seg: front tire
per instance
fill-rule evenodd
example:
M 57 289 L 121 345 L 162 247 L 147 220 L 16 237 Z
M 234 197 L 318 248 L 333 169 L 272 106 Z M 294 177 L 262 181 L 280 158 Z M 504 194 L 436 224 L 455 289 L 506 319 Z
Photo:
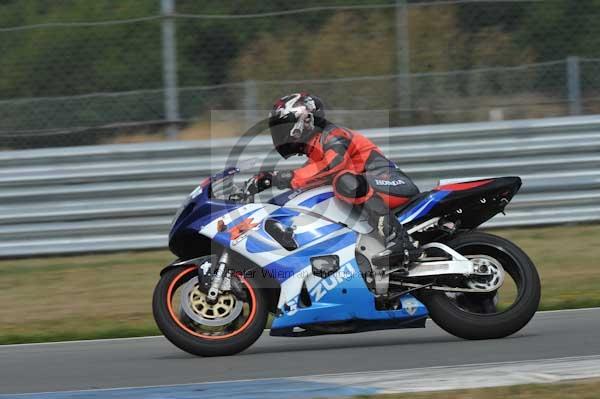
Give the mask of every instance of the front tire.
M 476 340 L 501 338 L 511 335 L 520 330 L 531 320 L 539 306 L 541 290 L 539 276 L 533 263 L 527 255 L 515 244 L 501 237 L 481 232 L 471 232 L 460 236 L 446 244 L 463 255 L 482 255 L 491 257 L 499 261 L 507 274 L 513 279 L 517 287 L 516 300 L 506 309 L 498 312 L 489 295 L 483 294 L 469 294 L 462 296 L 462 302 L 443 292 L 430 291 L 421 293 L 420 297 L 427 307 L 433 320 L 443 329 L 453 335 L 466 339 Z
M 191 279 L 197 276 L 197 267 L 188 265 L 170 269 L 163 274 L 154 291 L 153 300 L 153 314 L 158 327 L 167 339 L 177 347 L 191 354 L 199 356 L 223 356 L 232 355 L 242 351 L 255 342 L 263 332 L 267 322 L 268 314 L 267 300 L 264 291 L 258 288 L 255 281 L 251 279 L 245 279 L 240 276 L 231 278 L 239 278 L 245 287 L 246 295 L 244 306 L 247 309 L 236 327 L 222 333 L 204 332 L 199 325 L 194 325 L 176 309 L 174 303 L 175 291 Z

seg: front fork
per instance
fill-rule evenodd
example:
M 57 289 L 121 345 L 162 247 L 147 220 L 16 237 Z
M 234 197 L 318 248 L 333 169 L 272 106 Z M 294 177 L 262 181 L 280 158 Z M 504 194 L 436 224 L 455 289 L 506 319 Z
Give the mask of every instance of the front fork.
M 217 268 L 215 273 L 212 279 L 207 295 L 207 301 L 210 305 L 216 303 L 220 289 L 224 279 L 229 258 L 229 252 L 225 249 L 224 249 L 217 263 Z
M 244 287 L 241 281 L 233 276 L 233 270 L 227 267 L 232 256 L 225 248 L 215 264 L 211 263 L 215 258 L 202 257 L 179 262 L 172 263 L 169 267 L 186 265 L 197 265 L 198 271 L 198 283 L 200 291 L 206 294 L 206 299 L 209 304 L 213 304 L 217 302 L 219 293 L 223 291 L 232 291 L 237 298 L 244 301 L 247 299 Z

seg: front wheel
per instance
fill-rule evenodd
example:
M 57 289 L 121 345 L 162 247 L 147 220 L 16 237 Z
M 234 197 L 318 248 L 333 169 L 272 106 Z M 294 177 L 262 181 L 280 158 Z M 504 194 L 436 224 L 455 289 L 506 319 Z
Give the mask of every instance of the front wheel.
M 242 299 L 230 292 L 221 293 L 216 304 L 209 304 L 206 300 L 206 295 L 198 288 L 197 267 L 188 265 L 170 269 L 162 275 L 154 291 L 153 300 L 153 315 L 160 330 L 171 343 L 188 353 L 200 356 L 222 356 L 235 354 L 247 348 L 259 338 L 266 326 L 268 315 L 267 301 L 263 290 L 258 288 L 255 281 L 236 275 L 232 276 L 240 281 L 243 291 Z
M 497 262 L 506 273 L 504 285 L 509 287 L 489 293 L 465 293 L 455 294 L 431 291 L 421 293 L 420 297 L 428 308 L 431 318 L 444 330 L 456 336 L 466 339 L 490 339 L 506 337 L 520 330 L 531 320 L 539 305 L 541 288 L 538 274 L 534 265 L 528 256 L 515 244 L 503 238 L 482 232 L 471 232 L 458 237 L 447 244 L 456 251 L 472 260 L 479 258 Z

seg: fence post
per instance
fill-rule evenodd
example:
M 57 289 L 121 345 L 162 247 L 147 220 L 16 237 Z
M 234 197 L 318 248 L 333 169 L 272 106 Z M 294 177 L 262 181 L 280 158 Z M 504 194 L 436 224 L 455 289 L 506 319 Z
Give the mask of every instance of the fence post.
M 569 108 L 570 115 L 580 115 L 582 111 L 581 98 L 580 64 L 579 56 L 569 56 L 567 59 L 567 84 Z
M 244 83 L 244 97 L 243 104 L 245 112 L 245 122 L 248 128 L 249 127 L 256 123 L 258 118 L 257 116 L 258 98 L 258 89 L 257 84 L 255 80 L 246 80 Z
M 173 15 L 175 12 L 175 0 L 161 0 L 162 28 L 162 58 L 164 95 L 165 115 L 167 122 L 171 122 L 167 126 L 167 137 L 170 139 L 176 139 L 177 135 L 177 128 L 175 124 L 179 119 L 179 110 L 177 84 L 176 36 L 175 27 L 175 19 Z
M 396 73 L 398 75 L 396 86 L 395 103 L 402 117 L 403 110 L 407 113 L 411 106 L 410 68 L 410 55 L 408 25 L 408 9 L 406 0 L 396 0 L 395 15 L 396 67 Z M 410 121 L 410 115 L 408 112 L 406 117 L 399 118 L 400 121 Z

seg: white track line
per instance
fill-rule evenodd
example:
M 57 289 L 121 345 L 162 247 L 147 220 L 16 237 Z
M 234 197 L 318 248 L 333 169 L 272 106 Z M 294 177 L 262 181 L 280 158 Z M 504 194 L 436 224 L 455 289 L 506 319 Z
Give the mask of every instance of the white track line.
M 105 392 L 144 389 L 156 389 L 174 387 L 197 386 L 203 386 L 281 380 L 292 380 L 308 382 L 317 382 L 332 383 L 344 386 L 356 385 L 361 386 L 370 386 L 380 389 L 380 394 L 387 393 L 429 391 L 510 385 L 537 382 L 554 382 L 571 379 L 586 378 L 600 375 L 600 367 L 596 367 L 590 372 L 589 364 L 582 370 L 587 373 L 580 377 L 575 373 L 581 370 L 569 366 L 578 363 L 587 362 L 593 365 L 600 364 L 600 355 L 582 356 L 528 360 L 482 363 L 473 363 L 445 366 L 435 366 L 409 369 L 389 370 L 343 373 L 329 373 L 290 377 L 242 379 L 197 383 L 171 384 L 144 386 L 62 391 L 36 392 L 35 395 L 56 394 L 71 394 L 91 392 Z M 495 373 L 485 380 L 483 384 L 473 381 L 470 377 L 486 370 L 491 370 Z M 431 386 L 414 384 L 420 378 L 430 384 L 432 379 L 437 378 L 436 382 L 453 383 L 447 386 L 435 385 Z M 530 372 L 533 367 L 536 371 L 545 366 L 553 368 L 552 372 L 547 374 L 540 372 Z M 455 386 L 458 380 L 453 380 L 451 373 L 455 370 L 462 379 L 461 385 Z M 514 373 L 520 373 L 528 370 L 528 378 L 514 379 Z M 500 381 L 498 377 L 506 377 L 507 372 L 512 375 L 513 379 Z M 34 395 L 34 393 L 11 394 L 11 397 Z M 563 379 L 559 373 L 564 370 L 571 373 Z M 209 394 L 210 388 L 205 392 Z
M 36 346 L 61 345 L 63 344 L 100 343 L 130 341 L 152 339 L 162 338 L 161 334 L 156 336 L 144 336 L 136 337 L 116 338 L 96 339 L 84 340 L 62 341 L 42 342 L 34 343 L 14 344 L 0 345 L 0 350 L 6 348 Z
M 418 368 L 402 369 L 365 371 L 342 373 L 328 373 L 295 377 L 282 377 L 285 378 L 302 378 L 332 377 L 347 376 L 351 377 L 357 375 L 365 375 L 369 374 L 376 375 L 380 373 L 411 372 L 420 372 L 428 370 L 439 370 L 452 369 L 461 367 L 470 368 L 489 366 L 519 365 L 524 364 L 550 362 L 568 362 L 584 360 L 600 360 L 600 355 L 585 355 L 583 356 L 575 356 L 552 358 L 539 359 L 521 360 L 496 362 L 478 363 L 471 363 L 452 365 L 434 366 L 430 366 Z M 238 380 L 228 381 L 230 382 L 234 382 Z M 243 382 L 248 380 L 239 380 Z
M 118 338 L 96 339 L 84 340 L 62 341 L 44 342 L 36 343 L 14 344 L 0 345 L 0 350 L 6 348 L 36 346 L 54 345 L 73 344 L 103 343 L 127 341 L 143 340 L 150 339 L 158 339 L 163 337 L 161 334 L 156 336 L 144 336 L 136 337 Z M 540 315 L 558 313 L 582 312 L 587 311 L 600 311 L 600 306 L 595 308 L 568 309 L 560 310 L 540 311 L 536 312 L 536 316 Z M 264 331 L 270 331 L 268 328 Z
M 554 310 L 540 311 L 536 312 L 536 314 L 540 314 L 561 313 L 573 312 L 582 311 L 599 311 L 600 307 L 593 307 L 591 308 L 584 308 L 570 309 Z
M 412 369 L 342 374 L 334 374 L 312 377 L 297 377 L 293 379 L 317 383 L 328 383 L 337 385 L 370 388 L 376 388 L 379 393 L 393 393 L 416 392 L 480 388 L 498 386 L 505 386 L 536 383 L 554 383 L 562 381 L 590 378 L 596 378 L 600 376 L 600 355 L 586 356 L 507 362 L 443 366 Z

